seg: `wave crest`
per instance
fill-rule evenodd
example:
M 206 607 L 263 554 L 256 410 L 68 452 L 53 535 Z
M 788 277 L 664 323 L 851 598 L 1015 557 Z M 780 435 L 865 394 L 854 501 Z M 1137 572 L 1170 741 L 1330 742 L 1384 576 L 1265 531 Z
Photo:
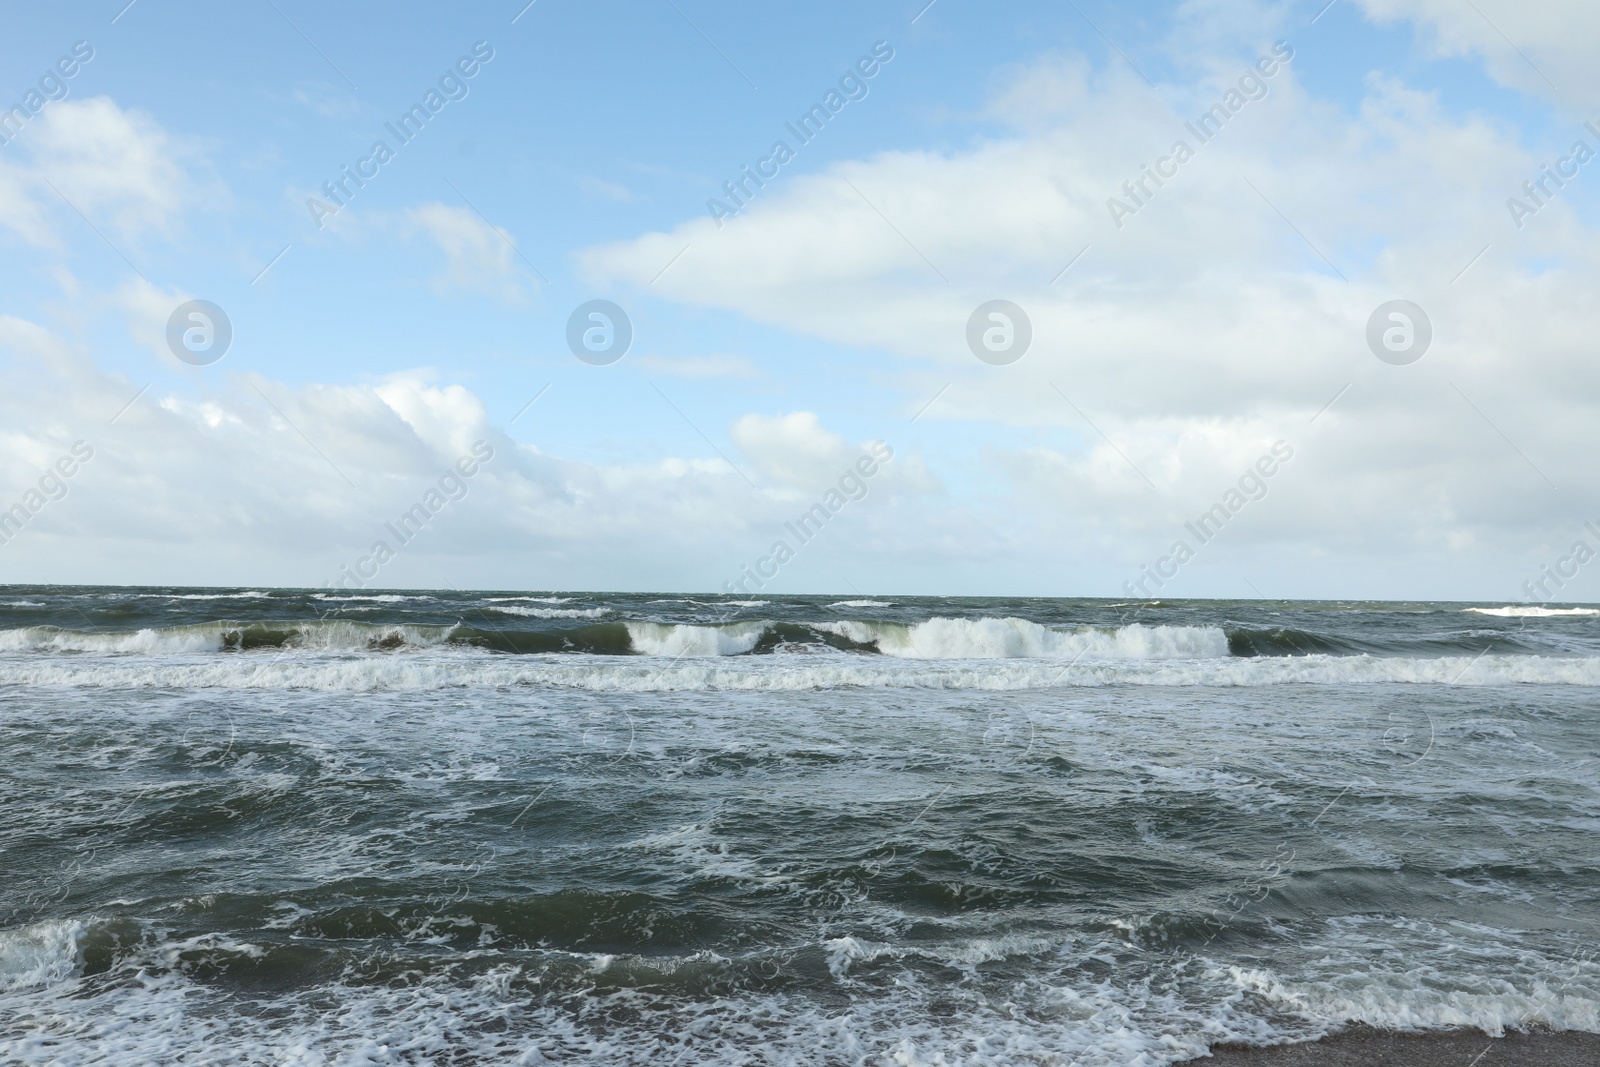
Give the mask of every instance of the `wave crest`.
M 769 624 L 762 622 L 739 623 L 727 626 L 707 626 L 645 622 L 627 622 L 626 626 L 632 648 L 643 655 L 675 657 L 684 656 L 723 656 L 740 655 L 750 652 L 767 632 Z
M 365 623 L 345 620 L 313 620 L 301 622 L 204 623 L 118 632 L 83 632 L 52 626 L 34 626 L 0 631 L 0 652 L 66 652 L 161 655 L 232 651 L 266 647 L 279 647 L 315 651 L 383 651 L 434 646 L 448 642 L 458 626 Z
M 1569 608 L 1550 608 L 1533 605 L 1517 605 L 1493 608 L 1475 607 L 1464 609 L 1465 612 L 1497 617 L 1526 617 L 1535 618 L 1577 616 L 1585 617 L 1600 616 L 1600 608 L 1573 607 Z
M 833 633 L 859 645 L 874 645 L 882 654 L 911 659 L 1012 659 L 1027 658 L 1102 661 L 1225 658 L 1229 653 L 1227 633 L 1218 627 L 1128 625 L 1111 630 L 1089 629 L 1061 631 L 1015 617 L 970 619 L 936 617 L 910 626 L 898 623 L 847 621 L 817 624 L 817 628 Z
M 0 932 L 0 994 L 59 982 L 71 976 L 76 970 L 81 958 L 81 942 L 87 929 L 83 922 L 55 920 L 35 923 Z
M 524 617 L 546 619 L 560 619 L 599 618 L 609 613 L 610 609 L 605 607 L 565 609 L 561 608 L 534 608 L 508 604 L 497 604 L 487 609 L 509 615 Z

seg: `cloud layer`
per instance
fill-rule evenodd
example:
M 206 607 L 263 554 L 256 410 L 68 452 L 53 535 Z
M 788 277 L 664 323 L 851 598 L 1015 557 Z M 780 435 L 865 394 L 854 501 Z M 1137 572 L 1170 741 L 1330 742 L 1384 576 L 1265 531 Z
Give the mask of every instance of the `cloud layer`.
M 728 392 L 742 406 L 679 447 L 627 462 L 576 458 L 518 442 L 490 417 L 489 386 L 451 370 L 450 352 L 400 352 L 391 373 L 291 384 L 267 373 L 195 374 L 165 351 L 165 317 L 192 293 L 131 274 L 98 291 L 62 266 L 79 240 L 135 249 L 175 239 L 196 212 L 232 202 L 199 147 L 106 96 L 52 103 L 0 161 L 0 231 L 54 272 L 74 314 L 48 308 L 0 317 L 4 478 L 20 492 L 81 439 L 95 455 L 3 551 L 11 579 L 321 584 L 480 440 L 496 451 L 463 499 L 383 574 L 387 584 L 715 589 L 870 445 L 836 426 L 871 422 L 896 453 L 868 497 L 783 574 L 791 589 L 840 590 L 867 574 L 881 589 L 1114 594 L 1280 442 L 1294 457 L 1167 595 L 1507 595 L 1569 542 L 1600 491 L 1591 453 L 1600 371 L 1593 357 L 1600 260 L 1588 212 L 1599 170 L 1584 169 L 1518 220 L 1506 203 L 1588 133 L 1566 109 L 1594 88 L 1586 50 L 1600 32 L 1591 6 L 1359 0 L 1368 18 L 1413 24 L 1425 54 L 1472 58 L 1499 84 L 1549 108 L 1560 137 L 1531 145 L 1520 127 L 1374 71 L 1353 100 L 1317 96 L 1294 41 L 1190 50 L 1193 79 L 1149 85 L 1132 69 L 1045 47 L 969 105 L 988 131 L 962 142 L 871 153 L 783 177 L 722 227 L 702 216 L 576 250 L 577 267 L 596 290 L 756 328 L 876 369 L 868 416 L 770 396 L 773 379 L 757 353 L 640 351 L 625 371 Z M 436 296 L 480 295 L 519 310 L 542 299 L 508 234 L 470 208 L 424 198 L 397 212 L 354 208 L 340 226 L 393 253 L 412 244 L 432 257 Z M 996 297 L 1019 303 L 1032 321 L 1032 348 L 1001 368 L 977 361 L 964 339 L 973 308 Z M 1432 321 L 1432 347 L 1408 367 L 1381 363 L 1367 347 L 1368 317 L 1397 297 L 1416 302 Z M 1213 43 L 1250 27 L 1239 8 L 1186 8 L 1188 38 Z M 166 378 L 99 358 L 101 320 L 113 321 Z

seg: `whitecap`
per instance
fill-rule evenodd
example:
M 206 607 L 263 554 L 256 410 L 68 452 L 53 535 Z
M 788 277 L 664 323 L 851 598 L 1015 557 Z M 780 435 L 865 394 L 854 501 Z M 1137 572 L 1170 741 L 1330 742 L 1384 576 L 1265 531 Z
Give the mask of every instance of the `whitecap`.
M 609 613 L 611 609 L 603 607 L 586 609 L 535 608 L 510 604 L 499 604 L 487 609 L 494 611 L 515 616 L 550 619 L 565 618 L 569 619 L 586 618 L 598 618 Z
M 816 624 L 818 628 L 863 645 L 875 645 L 883 655 L 915 659 L 1065 659 L 1073 662 L 1136 659 L 1216 659 L 1230 656 L 1226 633 L 1218 627 L 1130 625 L 1114 629 L 1057 630 L 1020 618 L 961 619 L 937 617 L 915 624 L 851 621 Z
M 386 603 L 394 603 L 421 600 L 430 600 L 437 599 L 431 596 L 388 594 L 358 595 L 316 593 L 313 598 L 322 600 L 363 601 Z
M 230 594 L 216 593 L 194 593 L 172 594 L 146 593 L 132 594 L 136 597 L 175 600 L 216 600 L 262 598 L 270 598 L 273 594 L 261 591 L 248 591 Z
M 57 983 L 69 977 L 76 971 L 81 955 L 80 943 L 86 931 L 84 923 L 73 920 L 40 922 L 0 931 L 0 992 L 9 992 Z
M 237 648 L 247 637 L 271 638 L 294 650 L 357 651 L 403 647 L 423 647 L 446 643 L 458 627 L 369 623 L 351 620 L 335 619 L 277 623 L 273 622 L 243 623 L 213 622 L 167 627 L 148 627 L 133 631 L 84 632 L 52 626 L 32 626 L 0 631 L 0 652 L 71 652 L 158 655 L 177 655 Z
M 1464 609 L 1465 612 L 1498 617 L 1530 617 L 1534 618 L 1572 616 L 1600 616 L 1600 608 L 1575 607 L 1571 608 L 1548 608 L 1540 606 L 1504 606 L 1506 607 L 1488 608 L 1476 607 Z
M 626 626 L 632 646 L 636 652 L 650 656 L 732 656 L 749 652 L 758 642 L 769 624 L 763 622 L 742 623 L 725 626 L 703 626 L 646 622 L 627 622 Z

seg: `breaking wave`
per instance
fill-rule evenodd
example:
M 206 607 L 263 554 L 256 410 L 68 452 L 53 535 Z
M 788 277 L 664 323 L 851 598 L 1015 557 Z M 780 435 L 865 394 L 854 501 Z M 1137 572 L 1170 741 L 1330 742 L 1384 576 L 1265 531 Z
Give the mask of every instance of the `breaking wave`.
M 1230 656 L 1228 635 L 1219 627 L 1129 625 L 1113 629 L 1054 629 L 1018 618 L 933 618 L 917 624 L 847 621 L 804 623 L 753 621 L 716 625 L 638 621 L 597 624 L 569 631 L 508 631 L 466 625 L 383 624 L 339 619 L 296 622 L 211 622 L 110 632 L 87 632 L 52 626 L 33 626 L 0 631 L 0 652 L 80 652 L 151 655 L 239 651 L 269 647 L 298 650 L 383 652 L 446 645 L 474 645 L 500 652 L 626 654 L 668 658 L 734 656 L 815 647 L 909 659 L 942 660 L 1033 659 L 1079 661 L 1216 659 Z M 610 614 L 609 608 L 552 608 L 499 604 L 487 610 L 519 617 L 544 620 L 590 620 Z
M 72 975 L 78 966 L 85 926 L 80 921 L 43 921 L 0 932 L 0 993 L 6 993 L 59 982 Z
M 72 652 L 152 655 L 236 651 L 268 647 L 324 651 L 382 651 L 438 645 L 449 641 L 458 627 L 454 625 L 371 624 L 344 620 L 319 620 L 299 622 L 204 623 L 116 632 L 86 632 L 51 626 L 33 626 L 0 631 L 0 652 Z
M 488 686 L 525 686 L 624 691 L 915 688 L 992 690 L 1125 685 L 1240 687 L 1305 684 L 1552 685 L 1600 686 L 1600 658 L 1582 644 L 1535 645 L 1505 636 L 1448 633 L 1368 642 L 1299 630 L 1190 625 L 1048 626 L 1017 617 L 932 617 L 919 622 L 840 620 L 699 623 L 608 619 L 616 609 L 500 603 L 483 609 L 507 622 L 383 622 L 342 619 L 194 623 L 103 632 L 40 624 L 0 631 L 0 683 L 102 687 L 251 688 L 277 686 L 318 690 L 398 690 Z
M 508 604 L 495 604 L 490 610 L 510 615 L 533 618 L 558 619 L 599 618 L 609 613 L 610 609 L 602 607 L 585 609 L 533 608 Z
M 1525 617 L 1536 618 L 1570 616 L 1600 616 L 1600 608 L 1573 607 L 1569 608 L 1550 608 L 1533 605 L 1523 605 L 1491 608 L 1478 607 L 1466 608 L 1465 612 L 1498 617 Z
M 234 593 L 136 593 L 131 595 L 136 598 L 172 600 L 201 600 L 205 601 L 239 599 L 257 599 L 270 598 L 272 594 L 264 591 L 252 590 Z
M 1018 618 L 961 619 L 936 617 L 913 625 L 895 623 L 847 621 L 818 623 L 817 628 L 842 636 L 856 645 L 869 645 L 888 656 L 918 659 L 1011 659 L 1024 658 L 1082 660 L 1175 659 L 1209 659 L 1229 656 L 1228 637 L 1220 627 L 1148 626 L 1137 623 L 1109 630 L 1087 628 L 1071 631 L 1058 630 Z
M 653 656 L 727 656 L 751 652 L 768 630 L 770 624 L 759 622 L 742 623 L 726 626 L 704 626 L 642 622 L 630 622 L 625 624 L 633 649 L 641 654 Z
M 174 1063 L 174 1050 L 203 1049 L 213 1064 L 498 1063 L 582 1062 L 603 1067 L 673 1062 L 658 1053 L 669 1041 L 695 1051 L 694 1062 L 718 1067 L 757 1062 L 806 1067 L 851 1063 L 1010 1065 L 1018 1063 L 1166 1067 L 1202 1057 L 1221 1040 L 1263 1046 L 1311 1040 L 1355 1023 L 1412 1033 L 1449 1028 L 1600 1031 L 1600 968 L 1517 945 L 1501 930 L 1476 929 L 1468 946 L 1493 962 L 1486 975 L 1459 961 L 1461 930 L 1379 916 L 1367 921 L 1335 920 L 1296 931 L 1321 953 L 1295 969 L 1237 963 L 1219 951 L 1143 964 L 1128 961 L 1126 941 L 1104 933 L 979 935 L 960 933 L 928 945 L 843 936 L 789 946 L 781 958 L 827 976 L 819 990 L 750 979 L 780 958 L 770 950 L 726 956 L 712 950 L 643 954 L 540 948 L 529 952 L 535 977 L 491 950 L 474 973 L 413 957 L 405 974 L 374 982 L 369 973 L 388 975 L 347 948 L 312 944 L 286 951 L 270 940 L 244 941 L 225 935 L 176 936 L 127 924 L 75 921 L 41 924 L 0 935 L 0 991 L 28 1029 L 0 1028 L 0 1056 L 18 1065 Z M 257 1010 L 221 992 L 203 976 L 232 970 L 292 976 Z M 934 967 L 959 973 L 978 994 L 944 1011 L 927 1010 L 926 975 Z M 985 969 L 1015 973 L 1000 997 Z M 93 976 L 83 964 L 86 942 L 101 959 Z M 592 1031 L 594 1017 L 606 1022 L 603 1040 Z M 451 916 L 451 925 L 475 926 L 468 917 Z

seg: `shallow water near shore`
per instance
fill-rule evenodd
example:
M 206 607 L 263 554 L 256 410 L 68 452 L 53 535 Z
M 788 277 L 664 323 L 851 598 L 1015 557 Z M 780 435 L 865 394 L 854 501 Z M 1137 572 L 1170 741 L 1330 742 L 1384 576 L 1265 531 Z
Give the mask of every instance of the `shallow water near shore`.
M 1418 1034 L 1380 1031 L 1358 1025 L 1322 1041 L 1269 1047 L 1219 1046 L 1200 1062 L 1210 1067 L 1464 1067 L 1589 1067 L 1600 1062 L 1600 1035 L 1576 1031 L 1515 1031 L 1493 1039 L 1473 1030 Z
M 991 1063 L 1168 1064 L 1228 1042 L 1261 1045 L 1313 1038 L 1355 1023 L 1390 1029 L 1599 1030 L 1600 610 L 1502 605 L 651 595 L 13 588 L 0 590 L 0 753 L 10 816 L 0 830 L 0 1059 L 27 1064 L 169 1062 L 174 1048 L 203 1063 Z

